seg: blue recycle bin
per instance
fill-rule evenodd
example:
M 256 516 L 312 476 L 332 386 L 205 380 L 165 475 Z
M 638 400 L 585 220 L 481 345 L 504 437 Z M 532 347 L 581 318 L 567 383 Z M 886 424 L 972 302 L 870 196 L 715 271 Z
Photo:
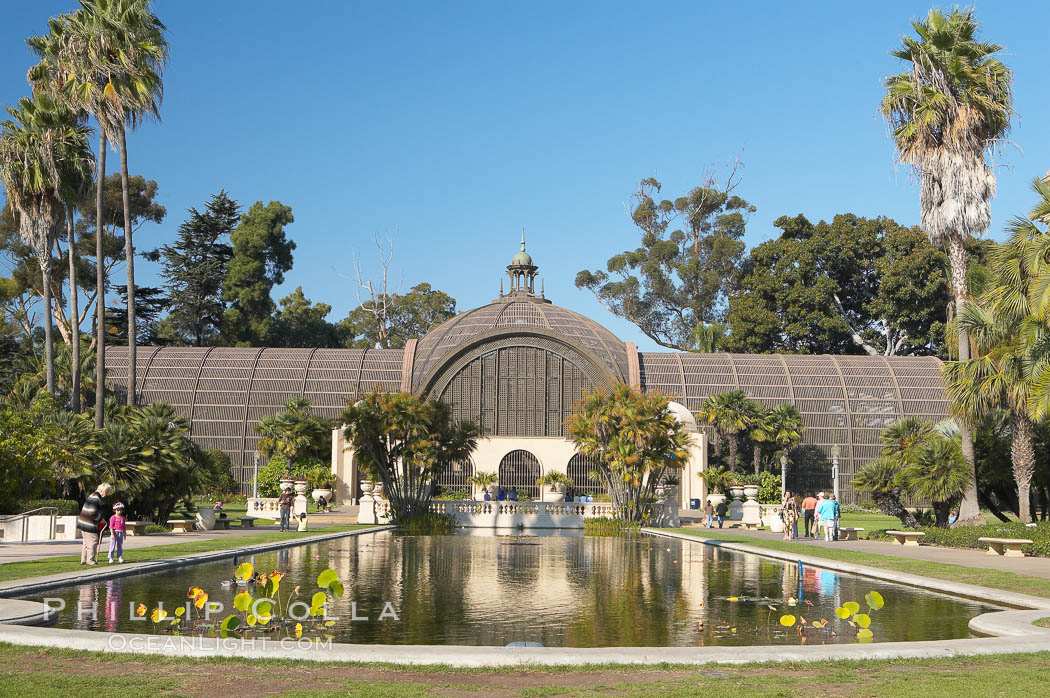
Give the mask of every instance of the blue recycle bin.
M 697 498 L 691 498 L 690 501 L 690 509 L 694 510 L 698 510 L 700 507 L 700 500 Z

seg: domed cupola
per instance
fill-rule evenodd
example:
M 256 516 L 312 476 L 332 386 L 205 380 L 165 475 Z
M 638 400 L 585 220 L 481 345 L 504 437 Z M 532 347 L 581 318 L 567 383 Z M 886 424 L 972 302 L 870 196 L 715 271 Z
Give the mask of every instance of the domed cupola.
M 536 293 L 535 285 L 538 269 L 531 257 L 526 251 L 525 237 L 523 228 L 520 251 L 512 259 L 511 264 L 506 267 L 510 282 L 510 292 L 505 294 L 501 280 L 500 297 L 493 302 L 512 302 L 517 301 L 550 302 L 545 299 L 541 279 L 541 286 L 540 293 Z

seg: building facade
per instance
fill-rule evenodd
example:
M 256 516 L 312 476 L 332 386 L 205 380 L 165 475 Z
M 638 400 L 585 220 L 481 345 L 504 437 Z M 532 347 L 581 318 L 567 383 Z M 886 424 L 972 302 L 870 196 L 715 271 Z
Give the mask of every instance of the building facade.
M 470 462 L 458 464 L 445 476 L 443 484 L 459 488 L 474 471 L 498 472 L 502 484 L 532 491 L 542 471 L 566 471 L 584 493 L 598 488 L 585 476 L 592 466 L 564 436 L 564 420 L 584 394 L 619 383 L 666 395 L 685 409 L 676 409 L 689 430 L 696 429 L 690 418 L 708 395 L 738 389 L 765 406 L 792 402 L 802 413 L 807 429 L 787 477 L 790 490 L 829 489 L 832 484 L 832 447 L 839 446 L 838 470 L 844 503 L 855 500 L 850 482 L 855 471 L 878 455 L 880 431 L 904 415 L 939 421 L 947 416 L 947 404 L 940 378 L 940 360 L 930 357 L 705 354 L 672 352 L 639 352 L 634 343 L 621 341 L 598 322 L 550 302 L 536 286 L 538 269 L 523 246 L 507 268 L 510 288 L 488 304 L 459 314 L 401 349 L 325 349 L 141 347 L 138 351 L 138 393 L 142 402 L 165 401 L 176 407 L 191 422 L 191 437 L 203 446 L 229 453 L 236 479 L 250 492 L 257 439 L 253 429 L 261 416 L 278 413 L 291 397 L 306 397 L 320 415 L 336 420 L 348 402 L 372 390 L 404 391 L 449 402 L 456 417 L 480 423 L 485 437 Z M 697 473 L 706 463 L 707 441 L 715 434 L 700 428 L 680 487 L 683 501 L 701 494 Z M 356 497 L 356 469 L 339 433 L 333 438 L 333 464 L 343 499 Z M 116 387 L 127 379 L 127 348 L 109 347 L 106 356 L 107 380 Z

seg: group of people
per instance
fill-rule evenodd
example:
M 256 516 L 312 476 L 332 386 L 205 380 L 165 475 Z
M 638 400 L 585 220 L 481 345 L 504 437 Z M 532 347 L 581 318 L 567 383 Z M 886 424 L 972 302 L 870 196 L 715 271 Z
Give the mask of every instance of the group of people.
M 498 489 L 495 499 L 498 501 L 518 501 L 519 495 L 516 487 L 511 487 L 509 490 L 502 487 Z M 484 500 L 492 500 L 493 498 L 491 494 L 487 490 L 484 495 Z
M 125 506 L 120 502 L 115 503 L 112 508 L 113 514 L 107 519 L 104 513 L 104 499 L 113 492 L 113 486 L 107 483 L 102 483 L 86 499 L 77 519 L 77 529 L 81 532 L 82 542 L 81 565 L 95 565 L 99 546 L 103 532 L 109 527 L 110 533 L 108 562 L 113 564 L 115 555 L 117 563 L 123 563 L 123 545 L 126 534 Z
M 814 538 L 822 535 L 825 541 L 838 540 L 838 532 L 841 513 L 840 505 L 835 495 L 819 492 L 814 496 L 811 492 L 799 502 L 798 497 L 789 492 L 785 492 L 782 502 L 781 517 L 784 523 L 784 540 L 791 540 L 799 537 L 798 520 L 801 514 L 803 521 L 803 537 Z

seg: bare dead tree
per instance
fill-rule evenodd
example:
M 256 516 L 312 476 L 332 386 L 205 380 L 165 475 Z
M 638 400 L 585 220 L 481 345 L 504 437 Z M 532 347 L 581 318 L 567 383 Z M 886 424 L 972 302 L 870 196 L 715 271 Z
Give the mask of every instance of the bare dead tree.
M 379 263 L 381 270 L 381 279 L 366 278 L 362 270 L 360 257 L 356 251 L 353 252 L 353 263 L 357 284 L 357 294 L 360 307 L 374 316 L 380 348 L 388 348 L 389 321 L 388 304 L 390 295 L 389 282 L 389 269 L 394 253 L 392 237 L 388 232 L 383 240 L 378 233 L 373 236 L 379 256 Z

